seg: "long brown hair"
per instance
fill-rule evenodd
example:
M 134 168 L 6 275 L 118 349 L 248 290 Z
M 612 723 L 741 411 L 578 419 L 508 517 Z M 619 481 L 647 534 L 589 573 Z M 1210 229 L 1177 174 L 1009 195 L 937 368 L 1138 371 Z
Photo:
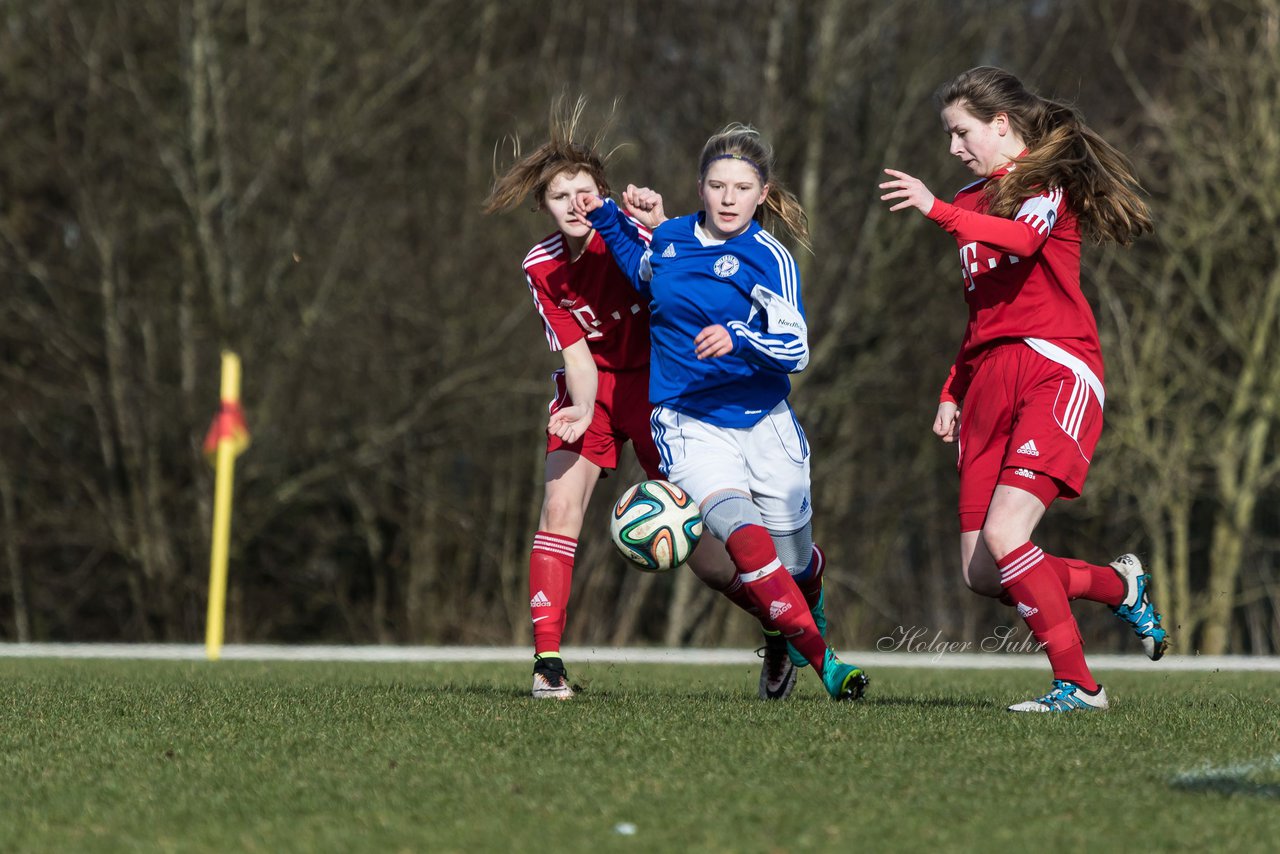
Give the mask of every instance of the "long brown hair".
M 699 159 L 699 181 L 703 179 L 712 162 L 718 158 L 731 157 L 742 159 L 754 167 L 760 176 L 762 184 L 770 184 L 770 189 L 763 206 L 756 210 L 755 217 L 765 229 L 772 231 L 778 222 L 806 249 L 810 249 L 807 216 L 797 197 L 774 177 L 775 158 L 772 147 L 763 140 L 758 130 L 748 125 L 731 123 L 707 139 Z
M 571 106 L 563 96 L 553 101 L 550 112 L 548 140 L 522 157 L 519 137 L 510 137 L 515 161 L 501 173 L 497 172 L 495 156 L 495 180 L 483 208 L 485 214 L 508 210 L 518 205 L 528 196 L 533 196 L 539 209 L 543 205 L 547 186 L 560 174 L 573 176 L 585 170 L 595 182 L 601 195 L 609 196 L 610 188 L 604 171 L 608 155 L 599 154 L 609 122 L 589 136 L 580 127 L 587 100 L 580 96 Z M 574 139 L 581 135 L 586 139 Z
M 934 97 L 939 110 L 956 104 L 983 122 L 991 122 L 998 113 L 1004 113 L 1027 146 L 1027 153 L 1018 160 L 1016 169 L 987 186 L 990 213 L 1012 218 L 1025 199 L 1053 186 L 1064 190 L 1084 236 L 1099 243 L 1109 239 L 1125 246 L 1153 228 L 1149 209 L 1139 194 L 1143 191 L 1127 158 L 1084 124 L 1081 114 L 1073 106 L 1047 99 L 1029 91 L 1017 77 L 1002 69 L 984 66 L 967 70 L 939 88 Z

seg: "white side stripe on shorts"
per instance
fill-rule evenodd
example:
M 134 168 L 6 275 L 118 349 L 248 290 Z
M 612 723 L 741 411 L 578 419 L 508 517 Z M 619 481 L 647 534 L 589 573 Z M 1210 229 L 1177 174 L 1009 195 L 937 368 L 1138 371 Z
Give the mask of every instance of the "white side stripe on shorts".
M 1013 563 L 1001 570 L 1000 585 L 1006 587 L 1042 560 L 1044 556 L 1043 550 L 1036 547 Z
M 651 412 L 650 420 L 651 434 L 660 457 L 660 469 L 665 475 L 670 472 L 672 461 L 671 449 L 666 439 L 666 427 L 662 423 L 660 417 L 664 408 L 656 405 Z
M 1098 401 L 1100 406 L 1105 407 L 1105 391 L 1101 382 L 1094 372 L 1083 360 L 1054 343 L 1043 339 L 1029 337 L 1023 339 L 1032 349 L 1054 362 L 1062 365 L 1082 377 L 1092 390 Z
M 1088 387 L 1080 374 L 1073 372 L 1075 382 L 1060 425 L 1067 434 L 1078 441 L 1080 428 L 1088 402 Z

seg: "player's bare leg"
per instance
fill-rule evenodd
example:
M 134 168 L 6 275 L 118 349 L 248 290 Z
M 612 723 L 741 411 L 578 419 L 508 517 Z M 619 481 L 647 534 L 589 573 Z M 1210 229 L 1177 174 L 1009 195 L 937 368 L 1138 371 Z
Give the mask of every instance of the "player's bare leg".
M 581 530 L 586 509 L 599 478 L 601 469 L 598 465 L 571 451 L 557 450 L 547 456 L 545 469 L 546 475 L 544 498 L 539 521 L 540 530 L 577 538 Z
M 719 591 L 724 591 L 733 583 L 737 576 L 737 571 L 722 542 L 709 533 L 704 533 L 688 562 L 689 567 L 697 578 L 710 588 Z
M 960 533 L 960 550 L 962 571 L 965 583 L 974 593 L 993 598 L 1000 598 L 1005 594 L 999 582 L 999 571 L 994 560 L 982 539 L 982 531 L 977 530 Z
M 546 481 L 543 505 L 530 559 L 530 608 L 535 647 L 532 695 L 536 698 L 567 699 L 574 695 L 559 651 L 566 621 L 575 553 L 585 511 L 600 474 L 600 466 L 571 451 L 557 450 L 548 455 L 546 463 Z
M 1085 660 L 1079 629 L 1069 604 L 1066 584 L 1055 566 L 1061 560 L 1043 552 L 1032 543 L 1030 538 L 1046 509 L 1045 503 L 1032 492 L 1004 484 L 996 486 L 982 531 L 982 540 L 1000 572 L 1000 582 L 1035 638 L 1043 646 L 1053 670 L 1054 688 L 1044 697 L 1010 706 L 1011 712 L 1074 711 L 1108 708 L 1105 690 L 1094 679 Z

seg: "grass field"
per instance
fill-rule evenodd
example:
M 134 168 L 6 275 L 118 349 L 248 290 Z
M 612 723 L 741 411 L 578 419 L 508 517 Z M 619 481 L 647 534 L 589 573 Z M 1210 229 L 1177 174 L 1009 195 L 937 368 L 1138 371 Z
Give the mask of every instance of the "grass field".
M 831 704 L 807 670 L 791 701 L 766 705 L 755 699 L 755 667 L 594 664 L 570 668 L 584 692 L 572 702 L 532 701 L 524 664 L 391 664 L 123 662 L 12 659 L 0 661 L 0 851 L 883 851 L 1100 850 L 1274 850 L 1280 835 L 1280 682 L 1274 674 L 1099 672 L 1114 700 L 1108 713 L 1060 716 L 1011 715 L 1001 708 L 1047 688 L 1047 676 L 1037 671 L 879 670 L 863 703 Z

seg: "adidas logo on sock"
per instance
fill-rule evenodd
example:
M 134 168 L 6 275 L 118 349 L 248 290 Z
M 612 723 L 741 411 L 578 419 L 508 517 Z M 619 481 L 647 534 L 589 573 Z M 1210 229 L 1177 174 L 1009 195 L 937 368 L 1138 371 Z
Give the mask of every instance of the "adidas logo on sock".
M 1038 613 L 1039 613 L 1038 608 L 1031 607 L 1022 603 L 1017 603 L 1017 611 L 1020 617 L 1026 619 Z
M 1035 473 L 1028 469 L 1024 468 L 1019 468 L 1014 470 L 1014 474 L 1025 478 L 1035 480 Z
M 542 590 L 539 590 L 532 598 L 530 602 L 530 608 L 543 607 L 550 607 L 552 604 L 550 600 Z
M 673 242 L 666 247 L 666 248 L 661 255 L 662 258 L 676 258 L 676 252 Z
M 1028 455 L 1029 456 L 1038 457 L 1040 453 L 1033 440 L 1027 440 L 1017 451 L 1018 454 Z
M 789 603 L 779 600 L 775 600 L 770 605 L 769 614 L 770 620 L 775 620 L 781 615 L 787 612 L 792 607 Z

